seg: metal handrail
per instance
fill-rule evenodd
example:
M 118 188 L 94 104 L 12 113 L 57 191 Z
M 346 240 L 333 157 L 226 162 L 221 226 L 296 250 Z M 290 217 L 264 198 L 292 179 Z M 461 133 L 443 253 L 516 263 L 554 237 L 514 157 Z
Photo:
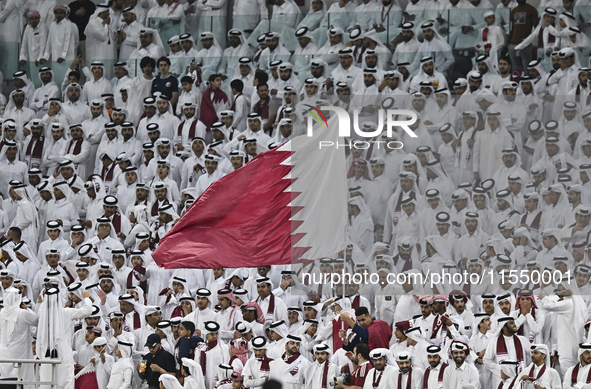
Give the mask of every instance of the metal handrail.
M 50 385 L 53 389 L 53 387 L 57 387 L 57 383 L 55 375 L 55 369 L 56 365 L 61 364 L 63 360 L 59 359 L 0 359 L 0 363 L 10 363 L 17 366 L 17 375 L 16 380 L 0 380 L 0 384 L 5 385 L 16 385 L 22 389 L 22 385 L 33 385 L 37 388 L 41 385 Z M 51 365 L 51 377 L 52 381 L 26 381 L 20 380 L 22 364 L 37 364 L 41 365 L 46 364 Z M 35 372 L 35 379 L 37 375 Z

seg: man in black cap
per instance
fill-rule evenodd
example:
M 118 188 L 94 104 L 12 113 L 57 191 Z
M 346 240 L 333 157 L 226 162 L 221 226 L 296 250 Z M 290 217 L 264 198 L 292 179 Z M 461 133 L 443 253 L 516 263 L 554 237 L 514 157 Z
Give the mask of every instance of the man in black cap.
M 137 365 L 137 369 L 141 378 L 147 380 L 149 389 L 160 389 L 159 380 L 161 374 L 167 374 L 176 375 L 176 365 L 173 355 L 163 349 L 160 336 L 154 333 L 148 337 L 144 346 L 148 348 L 150 352 L 144 357 L 146 362 L 145 370 L 142 373 L 141 364 Z

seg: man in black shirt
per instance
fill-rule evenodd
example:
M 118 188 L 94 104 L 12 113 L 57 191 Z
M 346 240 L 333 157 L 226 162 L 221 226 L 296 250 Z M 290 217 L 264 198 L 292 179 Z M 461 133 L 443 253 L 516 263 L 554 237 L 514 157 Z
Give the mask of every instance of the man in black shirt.
M 70 9 L 69 20 L 75 24 L 78 28 L 79 38 L 80 43 L 79 46 L 79 51 L 82 53 L 84 60 L 86 51 L 85 48 L 85 43 L 86 37 L 84 32 L 91 16 L 95 12 L 96 6 L 93 1 L 89 0 L 77 0 L 72 2 L 68 5 Z
M 145 371 L 141 374 L 140 365 L 138 365 L 138 370 L 142 379 L 146 379 L 149 387 L 149 389 L 159 389 L 159 378 L 161 374 L 167 374 L 176 375 L 176 366 L 174 356 L 162 348 L 160 336 L 154 333 L 148 336 L 145 346 L 149 349 L 150 353 L 144 356 L 146 363 Z

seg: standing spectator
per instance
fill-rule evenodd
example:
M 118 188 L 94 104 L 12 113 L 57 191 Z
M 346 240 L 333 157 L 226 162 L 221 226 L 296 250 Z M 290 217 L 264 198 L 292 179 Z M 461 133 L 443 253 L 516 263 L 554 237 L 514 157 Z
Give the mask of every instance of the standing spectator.
M 517 0 L 518 5 L 511 10 L 510 17 L 512 27 L 509 34 L 508 46 L 511 62 L 513 69 L 518 69 L 525 70 L 532 59 L 532 48 L 531 44 L 518 51 L 514 48 L 524 41 L 531 33 L 533 29 L 537 26 L 539 19 L 538 12 L 534 6 L 527 4 L 527 0 Z
M 30 11 L 28 14 L 28 23 L 24 31 L 19 58 L 19 66 L 27 66 L 27 73 L 30 74 L 36 73 L 37 68 L 38 70 L 40 56 L 43 54 L 48 36 L 48 26 L 44 24 L 40 23 L 40 14 L 36 11 Z
M 178 79 L 171 74 L 170 71 L 171 62 L 168 58 L 163 56 L 164 57 L 159 58 L 157 62 L 159 73 L 152 81 L 151 93 L 154 94 L 158 91 L 168 98 L 173 107 L 173 113 L 176 108 L 176 104 L 178 100 L 179 94 L 178 95 L 179 84 Z
M 69 4 L 70 11 L 69 20 L 77 26 L 79 34 L 79 49 L 82 54 L 85 61 L 86 61 L 86 28 L 91 16 L 95 12 L 96 6 L 94 2 L 90 0 L 75 0 Z

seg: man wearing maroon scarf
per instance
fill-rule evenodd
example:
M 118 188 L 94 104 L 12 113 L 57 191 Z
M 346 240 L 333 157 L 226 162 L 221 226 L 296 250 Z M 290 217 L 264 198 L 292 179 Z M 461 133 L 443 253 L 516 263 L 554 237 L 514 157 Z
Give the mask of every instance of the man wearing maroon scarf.
M 249 358 L 244 366 L 243 373 L 245 386 L 251 388 L 260 388 L 269 379 L 270 371 L 270 364 L 273 360 L 266 355 L 267 346 L 268 346 L 266 338 L 262 336 L 253 338 L 251 343 L 253 351 L 253 355 Z
M 311 364 L 311 362 L 300 354 L 300 345 L 302 339 L 298 336 L 292 335 L 288 335 L 285 347 L 285 352 L 282 357 L 271 361 L 269 365 L 270 369 L 270 373 L 269 378 L 283 383 L 285 389 L 301 389 L 304 373 Z
M 365 344 L 357 344 L 355 352 L 355 358 L 353 362 L 358 366 L 352 374 L 351 380 L 352 386 L 349 388 L 367 387 L 367 383 L 371 383 L 370 388 L 381 389 L 386 389 L 391 388 L 394 383 L 393 380 L 396 373 L 396 368 L 388 363 L 388 359 L 392 355 L 385 349 L 375 349 L 369 352 L 369 347 Z M 360 348 L 365 350 L 367 357 L 370 361 L 362 361 L 365 357 L 359 352 Z M 347 387 L 341 384 L 337 384 L 337 388 L 342 389 Z
M 338 366 L 330 362 L 331 351 L 328 345 L 322 343 L 314 346 L 313 348 L 314 354 L 316 358 L 315 362 L 310 365 L 304 374 L 304 382 L 301 389 L 330 389 L 334 387 L 334 379 L 339 374 L 339 370 Z
M 412 367 L 412 354 L 407 351 L 400 351 L 395 357 L 399 370 L 394 376 L 393 383 L 397 389 L 414 389 L 423 387 L 423 383 L 424 371 L 417 367 Z
M 219 336 L 220 325 L 216 322 L 212 321 L 204 322 L 204 329 L 203 333 L 207 342 L 199 344 L 195 350 L 195 361 L 199 363 L 203 372 L 206 387 L 204 389 L 213 389 L 216 383 L 215 377 L 218 371 L 218 365 L 224 363 L 228 363 L 230 356 L 228 346 L 220 340 L 218 340 Z
M 530 343 L 525 337 L 517 335 L 517 327 L 513 317 L 509 316 L 505 316 L 498 319 L 498 328 L 500 332 L 497 338 L 492 338 L 488 345 L 483 359 L 483 363 L 486 369 L 492 372 L 492 388 L 497 388 L 502 381 L 508 378 L 502 371 L 500 362 L 504 360 L 513 360 L 519 362 L 519 370 L 523 369 L 531 360 L 530 355 Z
M 217 74 L 212 74 L 209 78 L 210 87 L 203 93 L 201 102 L 199 119 L 207 128 L 206 139 L 205 137 L 206 143 L 211 143 L 213 138 L 212 136 L 210 126 L 219 121 L 218 112 L 229 109 L 231 107 L 226 93 L 221 90 L 222 82 L 221 75 Z
M 341 319 L 345 322 L 348 323 L 354 333 L 360 337 L 362 343 L 367 343 L 372 350 L 376 348 L 389 348 L 389 342 L 392 335 L 392 331 L 389 325 L 384 321 L 373 319 L 367 308 L 362 306 L 355 310 L 355 312 L 357 323 L 349 317 L 349 315 L 345 313 L 341 315 Z
M 542 342 L 542 331 L 546 317 L 545 311 L 538 309 L 535 299 L 531 290 L 523 289 L 518 294 L 518 300 L 514 309 L 517 309 L 510 314 L 515 318 L 515 323 L 517 327 L 517 334 L 524 336 L 528 339 L 530 343 L 538 343 Z
M 441 347 L 434 345 L 430 345 L 426 350 L 428 355 L 427 356 L 429 365 L 425 371 L 423 379 L 423 389 L 438 389 L 442 387 L 445 370 L 448 368 L 448 364 L 442 361 L 441 354 Z
M 269 95 L 269 88 L 267 84 L 258 84 L 257 87 L 257 94 L 260 100 L 253 106 L 253 112 L 258 114 L 260 117 L 263 125 L 263 129 L 267 134 L 271 135 L 273 130 L 272 126 L 275 121 L 276 113 L 277 115 L 278 106 Z
M 562 388 L 562 385 L 560 377 L 557 371 L 550 367 L 550 354 L 548 346 L 545 344 L 532 344 L 531 351 L 532 363 L 521 372 L 521 380 L 530 384 L 522 387 L 531 387 L 531 384 L 549 389 L 558 389 Z M 591 352 L 589 352 L 587 362 L 591 357 Z
M 26 139 L 24 144 L 25 156 L 24 162 L 28 165 L 29 168 L 41 168 L 43 154 L 45 149 L 50 145 L 50 142 L 45 142 L 45 137 L 43 136 L 44 126 L 43 122 L 39 119 L 35 119 L 30 122 L 31 136 Z

